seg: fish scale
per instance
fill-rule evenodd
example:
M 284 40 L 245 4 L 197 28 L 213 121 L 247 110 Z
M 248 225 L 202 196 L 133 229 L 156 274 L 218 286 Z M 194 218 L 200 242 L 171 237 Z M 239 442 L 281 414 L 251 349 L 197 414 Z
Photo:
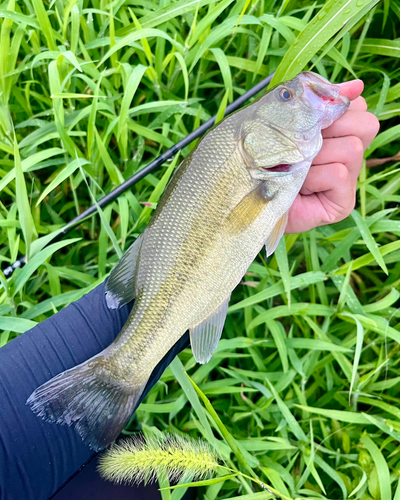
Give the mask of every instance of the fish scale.
M 312 161 L 322 146 L 321 129 L 328 126 L 345 112 L 350 102 L 339 95 L 341 89 L 314 73 L 306 72 L 278 86 L 247 107 L 223 120 L 210 131 L 181 163 L 167 187 L 147 228 L 123 256 L 108 280 L 106 299 L 109 307 L 118 307 L 135 298 L 135 304 L 127 321 L 116 340 L 108 347 L 90 360 L 60 374 L 38 388 L 28 399 L 28 403 L 39 416 L 53 422 L 73 425 L 87 444 L 97 450 L 102 449 L 116 438 L 134 409 L 154 368 L 189 328 L 193 353 L 198 362 L 203 363 L 210 359 L 221 335 L 231 292 L 237 285 L 260 250 L 266 245 L 268 255 L 273 252 L 284 232 L 289 210 L 305 179 Z

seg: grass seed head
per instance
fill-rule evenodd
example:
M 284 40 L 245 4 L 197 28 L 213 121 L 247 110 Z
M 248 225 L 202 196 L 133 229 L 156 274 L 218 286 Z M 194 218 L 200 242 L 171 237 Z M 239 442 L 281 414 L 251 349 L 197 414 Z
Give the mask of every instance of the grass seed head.
M 167 476 L 171 481 L 186 480 L 200 480 L 212 475 L 219 465 L 217 455 L 206 441 L 194 439 L 177 435 L 166 434 L 162 436 L 147 436 L 139 435 L 128 439 L 117 445 L 113 445 L 100 457 L 98 469 L 100 473 L 104 478 L 117 483 L 137 483 L 155 481 L 159 475 Z

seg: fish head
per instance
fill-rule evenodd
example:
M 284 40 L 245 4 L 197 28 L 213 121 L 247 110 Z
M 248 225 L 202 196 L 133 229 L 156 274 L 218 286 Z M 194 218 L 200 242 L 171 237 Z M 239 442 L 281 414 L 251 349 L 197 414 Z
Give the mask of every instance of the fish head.
M 310 71 L 301 73 L 291 80 L 278 85 L 254 103 L 252 118 L 253 124 L 250 132 L 246 136 L 243 143 L 245 151 L 249 154 L 257 176 L 260 166 L 272 174 L 281 176 L 291 172 L 290 166 L 298 163 L 311 162 L 322 146 L 322 139 L 321 130 L 328 127 L 345 113 L 348 108 L 350 102 L 347 97 L 340 95 L 341 87 Z
M 296 141 L 302 141 L 300 134 L 314 135 L 313 131 L 319 131 L 329 126 L 346 112 L 350 102 L 347 97 L 340 95 L 341 88 L 338 84 L 333 84 L 321 76 L 309 71 L 301 73 L 291 80 L 278 85 L 260 99 L 258 105 L 257 118 L 263 123 L 283 130 Z

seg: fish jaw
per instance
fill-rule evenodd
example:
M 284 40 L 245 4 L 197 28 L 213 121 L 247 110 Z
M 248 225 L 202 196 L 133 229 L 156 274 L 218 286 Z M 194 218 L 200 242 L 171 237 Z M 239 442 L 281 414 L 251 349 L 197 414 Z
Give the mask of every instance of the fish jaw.
M 311 72 L 304 72 L 297 76 L 303 84 L 303 92 L 301 96 L 302 101 L 308 106 L 314 109 L 324 112 L 324 118 L 320 123 L 320 128 L 323 129 L 328 127 L 345 113 L 349 107 L 350 101 L 346 96 L 340 95 L 341 89 L 340 85 L 333 84 L 321 76 Z
M 243 127 L 245 134 L 243 140 L 244 158 L 253 178 L 259 179 L 269 175 L 287 180 L 290 176 L 292 165 L 306 161 L 311 162 L 321 149 L 322 145 L 322 137 L 321 130 L 328 127 L 345 113 L 351 103 L 347 97 L 340 95 L 341 87 L 312 72 L 305 72 L 299 74 L 292 80 L 280 84 L 258 100 L 254 107 L 255 113 L 250 114 L 249 124 Z
M 271 199 L 276 196 L 279 191 L 291 189 L 296 186 L 297 191 L 300 190 L 311 165 L 311 161 L 306 160 L 297 163 L 277 165 L 276 167 L 262 167 L 252 172 L 252 177 L 260 181 L 265 181 L 265 196 Z

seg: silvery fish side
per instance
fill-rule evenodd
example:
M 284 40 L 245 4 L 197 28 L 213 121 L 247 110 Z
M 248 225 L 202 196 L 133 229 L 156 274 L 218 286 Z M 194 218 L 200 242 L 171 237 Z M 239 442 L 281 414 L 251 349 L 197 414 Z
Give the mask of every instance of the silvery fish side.
M 312 161 L 322 146 L 321 131 L 346 111 L 350 101 L 339 95 L 340 87 L 311 72 L 306 72 L 272 90 L 250 105 L 225 119 L 204 136 L 192 153 L 185 158 L 168 185 L 146 230 L 124 255 L 107 282 L 107 304 L 113 309 L 136 298 L 131 314 L 116 340 L 107 348 L 86 362 L 58 375 L 37 389 L 27 401 L 33 411 L 48 421 L 73 425 L 87 444 L 97 450 L 104 448 L 117 437 L 135 407 L 154 368 L 181 336 L 189 329 L 193 353 L 198 362 L 205 363 L 211 358 L 220 338 L 231 293 L 265 244 L 268 255 L 274 251 L 285 229 L 289 210 L 305 179 Z

